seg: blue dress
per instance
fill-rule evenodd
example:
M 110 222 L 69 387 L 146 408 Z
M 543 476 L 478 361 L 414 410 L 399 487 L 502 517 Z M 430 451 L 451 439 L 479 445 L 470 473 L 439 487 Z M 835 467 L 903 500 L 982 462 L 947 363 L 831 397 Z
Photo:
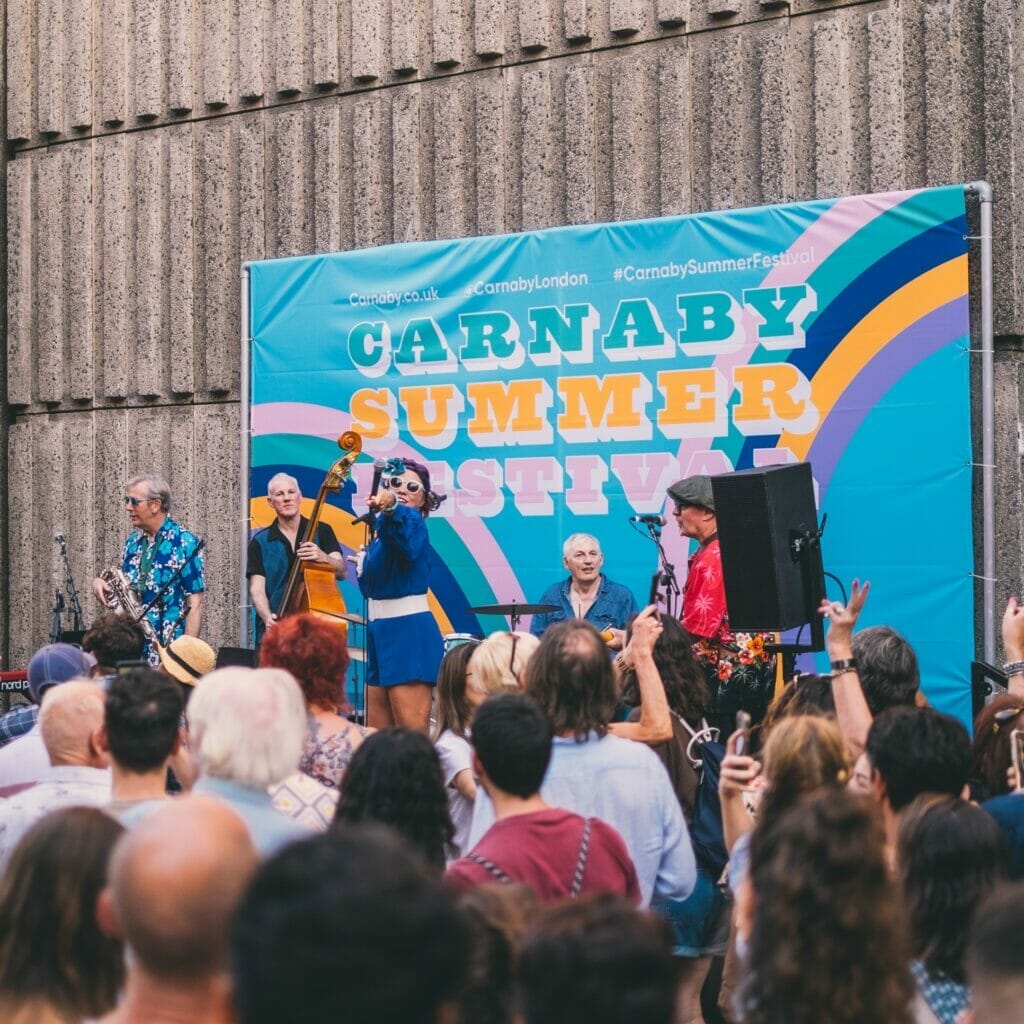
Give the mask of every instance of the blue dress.
M 424 518 L 418 510 L 400 504 L 376 516 L 376 535 L 369 545 L 358 582 L 361 592 L 371 601 L 367 637 L 366 684 L 384 687 L 416 682 L 434 685 L 443 653 L 442 638 L 433 614 L 427 609 L 426 600 L 432 551 Z M 409 613 L 393 614 L 393 610 L 404 606 L 389 604 L 402 599 L 412 599 L 404 604 L 422 607 Z

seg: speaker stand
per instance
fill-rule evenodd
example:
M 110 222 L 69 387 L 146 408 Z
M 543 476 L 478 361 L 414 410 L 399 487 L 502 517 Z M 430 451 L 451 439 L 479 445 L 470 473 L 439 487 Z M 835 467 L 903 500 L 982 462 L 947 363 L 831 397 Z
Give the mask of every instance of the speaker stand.
M 765 644 L 767 652 L 788 655 L 820 652 L 826 649 L 823 618 L 816 612 L 825 595 L 823 588 L 823 568 L 820 543 L 827 515 L 822 520 L 821 528 L 810 529 L 804 528 L 790 530 L 789 547 L 792 560 L 800 563 L 802 587 L 806 605 L 814 610 L 810 622 L 810 644 L 789 643 Z

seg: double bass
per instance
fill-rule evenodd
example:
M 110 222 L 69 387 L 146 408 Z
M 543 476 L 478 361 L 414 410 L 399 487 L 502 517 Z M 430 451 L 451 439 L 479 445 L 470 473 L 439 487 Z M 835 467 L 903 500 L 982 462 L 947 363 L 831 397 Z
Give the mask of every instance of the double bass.
M 278 618 L 302 612 L 312 614 L 329 622 L 347 634 L 347 626 L 352 617 L 346 611 L 346 607 L 336 582 L 334 564 L 304 561 L 296 557 L 290 570 L 276 614 Z M 357 432 L 347 431 L 338 438 L 338 445 L 346 453 L 333 464 L 320 487 L 304 535 L 299 539 L 295 547 L 307 542 L 314 543 L 327 495 L 338 492 L 345 480 L 351 476 L 352 467 L 362 450 L 362 438 Z

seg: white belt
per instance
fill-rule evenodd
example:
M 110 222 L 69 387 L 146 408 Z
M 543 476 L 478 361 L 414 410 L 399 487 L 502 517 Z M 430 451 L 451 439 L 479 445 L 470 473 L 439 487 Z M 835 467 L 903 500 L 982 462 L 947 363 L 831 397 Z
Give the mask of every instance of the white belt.
M 393 599 L 368 599 L 368 612 L 370 621 L 394 618 L 430 611 L 426 595 L 422 594 Z

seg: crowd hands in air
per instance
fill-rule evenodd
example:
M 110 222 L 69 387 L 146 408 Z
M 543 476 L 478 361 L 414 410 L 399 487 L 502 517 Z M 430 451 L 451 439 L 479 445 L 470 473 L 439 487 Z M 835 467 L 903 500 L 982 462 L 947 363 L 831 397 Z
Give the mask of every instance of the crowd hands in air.
M 737 730 L 718 753 L 703 725 L 710 693 L 680 623 L 647 607 L 633 619 L 614 663 L 598 630 L 579 618 L 551 625 L 541 636 L 504 632 L 448 651 L 440 668 L 431 735 L 407 728 L 365 729 L 350 720 L 342 683 L 349 656 L 340 632 L 305 614 L 270 624 L 256 669 L 214 668 L 213 652 L 197 637 L 179 636 L 157 668 L 114 674 L 112 665 L 141 658 L 146 638 L 125 616 L 102 615 L 78 648 L 47 646 L 29 664 L 33 704 L 0 721 L 0 1019 L 7 1022 L 298 1022 L 335 1019 L 370 1024 L 542 1024 L 916 1022 L 1005 1024 L 1024 1014 L 1024 884 L 1024 805 L 1011 764 L 1013 732 L 1024 727 L 1024 609 L 1011 599 L 1002 622 L 1009 687 L 979 714 L 972 740 L 960 721 L 926 706 L 911 645 L 885 626 L 855 630 L 870 587 L 854 582 L 848 603 L 823 602 L 832 672 L 788 682 L 750 733 Z

